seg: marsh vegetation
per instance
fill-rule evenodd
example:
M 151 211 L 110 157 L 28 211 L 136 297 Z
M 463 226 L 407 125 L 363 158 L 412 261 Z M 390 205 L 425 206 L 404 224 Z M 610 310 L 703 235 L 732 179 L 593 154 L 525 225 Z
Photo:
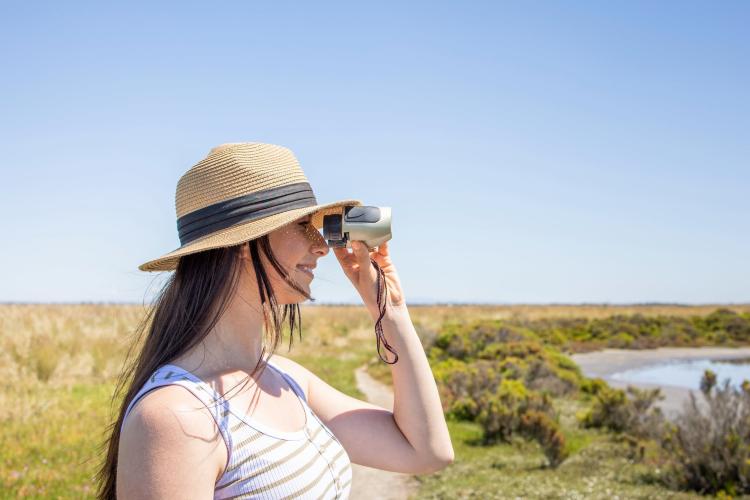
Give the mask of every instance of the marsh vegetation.
M 692 498 L 689 480 L 669 483 L 662 474 L 672 466 L 663 458 L 663 442 L 633 429 L 650 424 L 633 422 L 631 410 L 649 402 L 632 395 L 622 395 L 604 384 L 584 378 L 567 353 L 609 346 L 643 348 L 661 345 L 737 345 L 750 343 L 750 307 L 612 306 L 413 306 L 409 309 L 438 381 L 456 452 L 456 463 L 437 474 L 420 477 L 419 498 L 504 498 L 511 497 L 560 498 Z M 100 458 L 100 447 L 117 402 L 110 401 L 117 376 L 145 308 L 133 305 L 9 305 L 0 305 L 0 494 L 4 498 L 84 498 L 94 496 L 93 476 Z M 289 336 L 277 352 L 295 359 L 344 392 L 362 399 L 355 382 L 354 369 L 366 363 L 372 376 L 389 383 L 389 368 L 377 360 L 374 334 L 369 316 L 363 308 L 343 306 L 303 306 L 303 334 L 288 351 Z M 712 490 L 741 494 L 744 486 L 738 481 Z M 747 436 L 740 435 L 735 458 L 747 453 Z M 686 428 L 705 429 L 706 421 L 694 420 Z M 709 390 L 718 395 L 719 384 Z

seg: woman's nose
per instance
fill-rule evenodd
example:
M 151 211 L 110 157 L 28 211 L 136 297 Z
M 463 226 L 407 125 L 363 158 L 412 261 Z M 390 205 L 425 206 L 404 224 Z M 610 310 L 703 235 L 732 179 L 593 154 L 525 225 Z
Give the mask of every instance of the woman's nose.
M 314 241 L 312 245 L 312 252 L 322 257 L 328 254 L 330 250 L 328 246 L 326 241 L 321 233 L 315 230 L 316 235 L 314 237 Z

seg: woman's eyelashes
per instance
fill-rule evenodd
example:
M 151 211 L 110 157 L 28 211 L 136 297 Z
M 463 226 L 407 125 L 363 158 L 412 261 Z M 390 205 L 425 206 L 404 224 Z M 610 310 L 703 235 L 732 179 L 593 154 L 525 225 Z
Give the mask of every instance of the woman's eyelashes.
M 318 232 L 314 227 L 312 223 L 313 222 L 309 220 L 304 222 L 300 222 L 299 225 L 302 229 L 301 229 L 304 234 L 309 235 L 313 235 L 314 233 L 318 233 Z
M 312 220 L 309 220 L 305 222 L 300 222 L 299 225 L 303 228 L 302 231 L 305 236 L 311 240 L 316 240 L 324 238 L 320 230 L 319 230 L 313 225 Z

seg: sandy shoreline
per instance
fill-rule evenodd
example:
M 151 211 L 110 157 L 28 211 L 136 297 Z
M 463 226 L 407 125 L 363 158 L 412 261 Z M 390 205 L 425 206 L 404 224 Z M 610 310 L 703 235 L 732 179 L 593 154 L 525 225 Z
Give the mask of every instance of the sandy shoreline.
M 651 365 L 661 364 L 669 361 L 707 359 L 717 360 L 746 358 L 750 357 L 750 347 L 731 348 L 717 347 L 698 347 L 696 348 L 661 348 L 646 350 L 609 349 L 572 355 L 571 357 L 580 367 L 585 376 L 602 378 L 613 387 L 624 388 L 629 385 L 645 388 L 659 387 L 666 398 L 658 404 L 666 414 L 673 415 L 682 409 L 684 402 L 688 400 L 691 390 L 686 388 L 667 385 L 626 382 L 612 379 L 612 375 L 628 369 L 639 368 Z M 700 391 L 693 391 L 697 397 Z

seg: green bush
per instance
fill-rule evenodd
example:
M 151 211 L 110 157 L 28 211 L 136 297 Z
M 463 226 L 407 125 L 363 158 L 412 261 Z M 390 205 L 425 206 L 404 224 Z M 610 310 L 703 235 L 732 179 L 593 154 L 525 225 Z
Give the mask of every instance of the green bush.
M 664 418 L 660 409 L 653 405 L 659 400 L 663 398 L 659 389 L 640 389 L 630 386 L 625 391 L 610 387 L 601 381 L 597 381 L 592 387 L 594 399 L 593 404 L 589 411 L 582 415 L 581 422 L 584 427 L 591 428 L 605 428 L 614 432 L 626 434 L 634 438 L 651 438 L 659 436 L 664 423 Z
M 448 358 L 434 365 L 432 370 L 436 380 L 445 412 L 461 420 L 474 420 L 478 415 L 480 411 L 479 401 L 487 394 L 492 394 L 496 392 L 502 379 L 500 373 L 492 369 L 492 363 L 481 360 L 471 364 L 461 360 Z
M 509 441 L 515 434 L 538 442 L 550 465 L 556 468 L 567 456 L 564 436 L 560 431 L 548 394 L 562 395 L 575 392 L 584 380 L 577 366 L 568 358 L 552 348 L 543 346 L 534 334 L 519 327 L 510 327 L 499 321 L 480 321 L 465 325 L 447 325 L 435 338 L 435 343 L 427 352 L 446 413 L 458 419 L 475 421 L 483 428 L 483 444 Z
M 717 334 L 722 334 L 732 339 L 745 342 L 750 341 L 750 323 L 746 315 L 741 315 L 731 310 L 725 308 L 717 309 L 717 310 L 705 317 L 696 319 L 696 324 L 700 329 Z
M 741 388 L 732 387 L 727 379 L 723 384 L 717 384 L 716 375 L 708 370 L 701 381 L 703 405 L 692 394 L 683 411 L 662 437 L 661 443 L 668 456 L 668 473 L 663 476 L 663 480 L 672 487 L 713 494 L 722 493 L 731 496 L 750 493 L 750 383 L 744 382 Z
M 480 409 L 476 419 L 484 431 L 484 443 L 489 444 L 499 441 L 508 442 L 513 435 L 520 435 L 539 444 L 550 466 L 557 467 L 568 455 L 565 440 L 558 424 L 554 419 L 552 406 L 548 396 L 528 390 L 520 381 L 504 379 L 495 394 L 486 394 L 477 402 Z
M 458 399 L 467 394 L 489 390 L 493 392 L 497 389 L 500 379 L 522 380 L 528 388 L 558 396 L 575 393 L 584 379 L 575 363 L 552 347 L 543 345 L 534 333 L 522 327 L 510 325 L 498 320 L 480 320 L 465 325 L 447 324 L 436 337 L 433 345 L 428 348 L 428 357 L 432 364 L 437 380 L 446 384 L 445 394 L 452 400 Z M 471 364 L 472 368 L 455 363 Z
M 521 381 L 503 379 L 496 392 L 482 394 L 478 402 L 480 410 L 476 420 L 482 427 L 484 431 L 484 443 L 492 443 L 498 441 L 508 441 L 512 435 L 518 431 L 521 425 L 522 416 L 529 411 L 537 411 L 548 412 L 552 411 L 548 397 L 526 389 Z
M 538 442 L 551 466 L 556 467 L 563 462 L 569 453 L 567 449 L 565 439 L 557 423 L 550 418 L 548 414 L 534 410 L 529 410 L 522 415 L 520 430 L 523 435 Z
M 607 383 L 603 379 L 599 378 L 587 378 L 581 383 L 580 390 L 584 393 L 593 396 L 595 396 L 601 391 L 608 387 Z

